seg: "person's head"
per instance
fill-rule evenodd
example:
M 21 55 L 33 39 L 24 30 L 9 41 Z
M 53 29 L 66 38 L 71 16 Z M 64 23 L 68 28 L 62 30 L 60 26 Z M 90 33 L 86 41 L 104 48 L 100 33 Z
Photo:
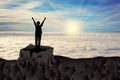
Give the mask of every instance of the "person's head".
M 38 26 L 40 23 L 40 21 L 37 21 Z

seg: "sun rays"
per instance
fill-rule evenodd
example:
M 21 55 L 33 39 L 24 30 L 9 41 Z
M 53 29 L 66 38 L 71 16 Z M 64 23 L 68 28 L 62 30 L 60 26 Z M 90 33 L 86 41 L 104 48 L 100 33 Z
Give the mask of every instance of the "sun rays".
M 78 34 L 81 30 L 84 24 L 82 22 L 74 20 L 68 20 L 70 21 L 66 21 L 65 24 L 65 30 L 66 34 L 70 35 L 74 35 Z

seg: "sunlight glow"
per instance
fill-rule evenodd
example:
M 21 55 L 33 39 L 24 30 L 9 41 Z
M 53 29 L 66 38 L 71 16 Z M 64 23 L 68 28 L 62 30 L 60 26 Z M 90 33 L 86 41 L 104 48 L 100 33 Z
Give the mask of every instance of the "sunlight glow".
M 83 23 L 81 22 L 79 22 L 75 20 L 69 20 L 71 21 L 66 21 L 65 26 L 65 30 L 66 34 L 71 35 L 75 35 L 79 33 L 80 31 L 81 33 L 81 28 L 83 25 Z

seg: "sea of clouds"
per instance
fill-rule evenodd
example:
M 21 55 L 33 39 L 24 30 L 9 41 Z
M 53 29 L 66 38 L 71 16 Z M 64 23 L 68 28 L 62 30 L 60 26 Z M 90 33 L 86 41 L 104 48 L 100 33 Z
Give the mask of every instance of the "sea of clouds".
M 58 55 L 65 56 L 73 58 L 89 58 L 99 56 L 120 56 L 120 33 L 81 33 L 77 35 L 71 36 L 66 35 L 61 33 L 43 33 L 42 40 L 42 45 L 46 45 L 49 46 L 54 47 L 54 55 Z M 11 59 L 17 59 L 19 57 L 19 53 L 20 49 L 24 48 L 25 47 L 30 44 L 34 44 L 34 33 L 28 32 L 0 32 L 0 57 L 6 59 L 10 60 Z

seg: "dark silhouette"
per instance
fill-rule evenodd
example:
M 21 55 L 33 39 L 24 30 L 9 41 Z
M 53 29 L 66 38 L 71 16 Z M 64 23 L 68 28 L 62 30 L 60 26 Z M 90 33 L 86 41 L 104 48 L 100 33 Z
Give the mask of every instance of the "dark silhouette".
M 44 23 L 45 19 L 46 21 L 46 16 L 40 25 L 40 21 L 37 21 L 37 24 L 35 21 L 33 17 L 32 16 L 33 23 L 34 21 L 35 29 L 35 48 L 39 49 L 40 47 L 42 34 L 42 27 Z

